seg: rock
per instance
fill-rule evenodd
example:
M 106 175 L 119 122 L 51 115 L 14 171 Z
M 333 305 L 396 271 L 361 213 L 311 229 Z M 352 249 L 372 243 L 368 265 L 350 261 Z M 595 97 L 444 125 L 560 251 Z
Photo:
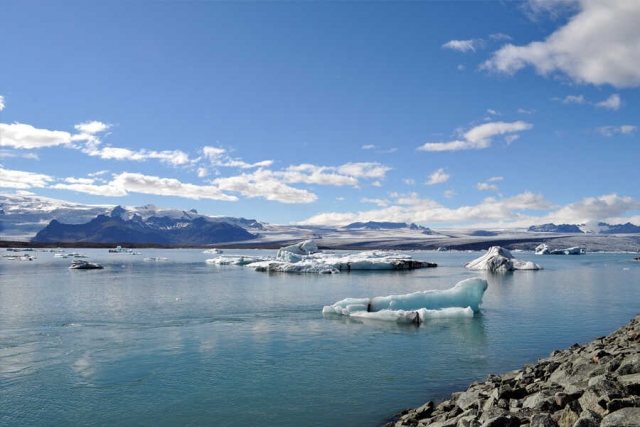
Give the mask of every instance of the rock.
M 547 358 L 539 360 L 537 364 L 526 364 L 523 368 L 500 375 L 489 375 L 484 382 L 473 382 L 466 391 L 451 394 L 451 400 L 446 400 L 435 407 L 431 401 L 419 408 L 400 414 L 392 426 L 473 427 L 507 427 L 525 425 L 532 427 L 626 427 L 633 426 L 640 427 L 640 314 L 626 325 L 605 337 L 600 337 L 585 345 L 575 344 L 566 350 L 556 350 Z
M 601 424 L 600 422 L 600 427 L 640 427 L 640 408 L 624 408 L 610 414 L 603 418 Z
M 559 427 L 571 427 L 578 421 L 579 415 L 575 412 L 569 407 L 567 407 L 561 411 L 561 414 L 559 418 L 557 423 Z
M 521 423 L 519 418 L 514 416 L 508 415 L 510 416 L 500 416 L 489 420 L 482 424 L 481 427 L 519 427 Z
M 536 414 L 531 417 L 530 424 L 531 427 L 558 427 L 558 425 L 552 418 L 550 414 Z

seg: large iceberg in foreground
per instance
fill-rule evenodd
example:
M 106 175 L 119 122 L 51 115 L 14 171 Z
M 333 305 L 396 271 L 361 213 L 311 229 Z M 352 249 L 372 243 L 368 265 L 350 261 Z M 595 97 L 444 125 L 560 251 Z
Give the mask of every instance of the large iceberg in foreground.
M 308 255 L 301 255 L 286 251 L 281 249 L 275 260 L 266 261 L 254 263 L 249 266 L 258 271 L 267 272 L 319 273 L 324 274 L 334 274 L 342 271 L 363 270 L 408 270 L 421 268 L 436 267 L 437 264 L 424 261 L 414 260 L 412 256 L 383 251 L 370 251 L 348 254 L 330 254 L 316 253 Z
M 323 314 L 344 315 L 354 317 L 394 321 L 400 323 L 420 323 L 429 318 L 454 317 L 472 317 L 474 312 L 478 311 L 484 294 L 488 286 L 487 281 L 479 278 L 471 278 L 459 282 L 452 288 L 445 290 L 432 290 L 408 294 L 369 298 L 348 298 L 337 302 L 330 306 L 326 306 L 322 309 Z
M 486 254 L 464 265 L 467 269 L 482 270 L 487 270 L 493 272 L 498 272 L 518 270 L 539 270 L 543 268 L 541 266 L 530 261 L 524 261 L 516 259 L 508 250 L 498 246 L 494 246 L 489 248 Z

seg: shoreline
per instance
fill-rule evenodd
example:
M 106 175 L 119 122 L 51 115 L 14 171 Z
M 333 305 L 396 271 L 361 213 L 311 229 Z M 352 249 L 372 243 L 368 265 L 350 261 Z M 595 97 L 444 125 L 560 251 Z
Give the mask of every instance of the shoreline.
M 640 313 L 625 325 L 606 336 L 599 337 L 584 345 L 575 344 L 569 348 L 552 352 L 549 357 L 540 360 L 535 364 L 525 364 L 523 368 L 498 375 L 489 375 L 484 382 L 473 382 L 467 390 L 453 393 L 450 398 L 438 403 L 430 401 L 419 407 L 398 412 L 384 427 L 424 426 L 445 427 L 516 427 L 524 425 L 534 427 L 640 427 Z

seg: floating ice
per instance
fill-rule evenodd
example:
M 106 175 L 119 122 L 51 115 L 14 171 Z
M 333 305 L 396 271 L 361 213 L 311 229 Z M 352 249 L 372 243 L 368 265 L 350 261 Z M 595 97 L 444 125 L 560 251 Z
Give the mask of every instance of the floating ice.
M 394 321 L 400 323 L 419 323 L 431 318 L 454 317 L 472 317 L 474 312 L 478 311 L 484 294 L 488 286 L 487 281 L 479 278 L 471 278 L 459 282 L 452 288 L 445 290 L 431 290 L 401 295 L 392 295 L 384 297 L 366 298 L 348 298 L 337 302 L 330 306 L 325 306 L 321 312 L 328 315 L 334 314 L 355 317 Z
M 318 246 L 314 240 L 305 240 L 305 241 L 292 245 L 281 248 L 276 255 L 276 259 L 286 258 L 287 254 L 304 255 L 308 255 L 312 253 L 318 252 Z
M 234 255 L 223 255 L 216 258 L 208 259 L 205 262 L 209 264 L 222 265 L 237 265 L 242 266 L 247 265 L 258 262 L 265 261 L 271 259 L 268 257 L 248 256 Z
M 549 246 L 543 243 L 535 248 L 535 255 L 544 255 L 548 254 L 555 255 L 580 255 L 586 253 L 585 249 L 580 247 L 572 247 L 564 249 L 550 249 Z
M 437 264 L 412 259 L 411 255 L 406 255 L 383 251 L 369 251 L 343 255 L 316 253 L 308 255 L 295 254 L 281 249 L 276 259 L 252 264 L 251 267 L 257 271 L 266 272 L 282 272 L 305 273 L 334 274 L 341 271 L 364 270 L 406 270 L 431 267 L 436 267 Z
M 486 254 L 481 257 L 466 264 L 465 267 L 469 269 L 480 270 L 487 270 L 493 272 L 498 272 L 518 270 L 539 270 L 543 268 L 539 265 L 529 261 L 516 260 L 508 250 L 498 246 L 494 246 L 489 248 Z

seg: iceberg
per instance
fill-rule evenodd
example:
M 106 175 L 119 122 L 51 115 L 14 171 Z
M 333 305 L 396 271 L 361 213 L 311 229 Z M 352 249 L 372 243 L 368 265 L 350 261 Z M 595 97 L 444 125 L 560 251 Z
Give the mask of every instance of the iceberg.
M 489 248 L 486 254 L 464 265 L 465 268 L 477 270 L 487 270 L 493 272 L 501 272 L 517 270 L 542 270 L 541 266 L 530 261 L 524 261 L 516 259 L 508 250 L 498 246 L 494 246 Z
M 542 244 L 535 248 L 535 255 L 545 255 L 549 254 L 554 255 L 581 255 L 586 253 L 585 249 L 581 247 L 573 247 L 562 249 L 550 249 L 548 245 Z
M 409 270 L 423 268 L 436 267 L 437 264 L 424 261 L 415 260 L 409 255 L 383 251 L 368 251 L 350 254 L 331 254 L 315 253 L 307 255 L 303 255 L 281 249 L 275 259 L 249 265 L 257 271 L 265 272 L 313 273 L 326 274 L 335 274 L 344 271 L 367 270 Z
M 427 319 L 457 317 L 472 317 L 478 311 L 488 284 L 486 280 L 478 278 L 471 278 L 459 282 L 452 288 L 445 290 L 430 290 L 408 294 L 369 298 L 348 298 L 337 302 L 330 306 L 323 307 L 322 313 L 328 315 L 336 315 L 392 321 L 400 323 L 412 323 L 419 324 Z
M 234 265 L 243 266 L 258 262 L 266 261 L 272 259 L 267 257 L 250 256 L 234 255 L 222 255 L 216 258 L 208 259 L 205 261 L 207 264 L 222 265 Z

